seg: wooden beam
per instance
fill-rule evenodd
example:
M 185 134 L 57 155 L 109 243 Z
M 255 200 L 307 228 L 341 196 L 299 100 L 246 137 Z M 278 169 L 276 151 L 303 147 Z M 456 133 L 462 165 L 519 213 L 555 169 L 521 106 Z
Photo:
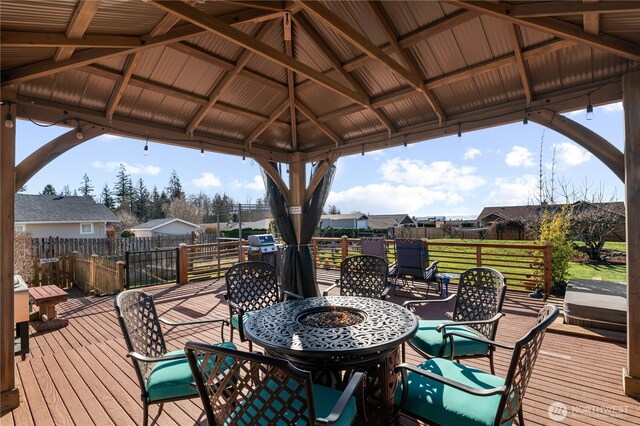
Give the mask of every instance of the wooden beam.
M 583 27 L 584 31 L 591 34 L 598 35 L 600 31 L 600 17 L 599 13 L 595 12 L 589 12 L 583 14 Z M 583 0 L 583 3 L 596 3 L 600 0 Z
M 525 26 L 569 40 L 608 52 L 612 54 L 636 61 L 640 61 L 640 46 L 636 43 L 621 39 L 605 34 L 594 35 L 583 31 L 581 27 L 575 25 L 555 18 L 542 17 L 538 18 L 520 18 L 510 15 L 511 10 L 509 5 L 493 3 L 481 1 L 457 1 L 447 1 L 447 2 L 466 9 L 479 11 L 479 12 Z
M 301 1 L 300 3 L 304 10 L 312 14 L 321 20 L 327 26 L 331 28 L 366 54 L 373 59 L 381 63 L 390 70 L 407 81 L 417 90 L 422 90 L 422 81 L 418 75 L 404 68 L 394 60 L 365 36 L 351 27 L 340 17 L 322 4 L 316 1 Z
M 509 7 L 511 16 L 522 18 L 556 16 L 572 16 L 591 12 L 612 14 L 633 13 L 640 12 L 640 4 L 636 1 L 608 1 L 600 3 L 586 3 L 581 4 L 575 1 L 552 1 L 529 3 L 514 4 Z
M 139 37 L 104 35 L 85 35 L 79 38 L 68 38 L 65 34 L 12 31 L 0 31 L 0 46 L 5 48 L 12 47 L 41 48 L 39 47 L 66 47 L 75 48 L 79 47 L 88 48 L 131 48 L 143 45 L 143 39 Z
M 522 47 L 523 43 L 520 29 L 516 24 L 508 23 L 509 31 L 510 36 L 516 60 L 516 63 L 524 89 L 527 106 L 530 106 L 533 96 L 533 87 L 529 70 L 522 54 Z
M 106 117 L 110 120 L 112 120 L 113 115 L 130 81 L 140 57 L 139 51 L 128 56 L 125 61 L 123 79 L 117 82 L 113 92 L 112 93 L 106 109 Z
M 16 387 L 15 376 L 14 333 L 15 329 L 14 316 L 14 294 L 13 290 L 14 258 L 14 224 L 15 176 L 14 172 L 15 162 L 16 116 L 16 104 L 4 102 L 0 107 L 0 136 L 2 140 L 0 144 L 0 338 L 0 357 L 2 361 L 0 365 L 0 407 L 3 413 L 14 408 L 19 405 L 19 392 Z M 12 126 L 8 127 L 4 125 L 6 120 L 11 120 Z M 3 92 L 3 101 L 7 94 Z
M 304 202 L 305 206 L 310 200 L 315 190 L 320 183 L 322 179 L 333 165 L 339 157 L 337 153 L 331 153 L 322 163 L 316 170 L 310 180 L 305 192 Z
M 640 71 L 636 70 L 627 74 L 623 78 L 623 97 L 625 140 L 625 189 L 627 268 L 627 364 L 623 371 L 624 394 L 636 398 L 640 397 L 640 117 Z
M 392 23 L 390 18 L 381 4 L 377 2 L 369 1 L 368 4 L 375 14 L 391 45 L 396 54 L 400 56 L 408 69 L 413 73 L 419 76 L 421 83 L 419 90 L 423 97 L 433 110 L 438 118 L 439 122 L 443 123 L 446 118 L 444 111 L 433 93 L 424 87 L 423 80 L 419 67 L 415 60 L 405 49 L 401 47 L 397 39 L 397 32 Z
M 62 154 L 75 147 L 89 140 L 106 133 L 106 128 L 89 124 L 81 126 L 83 138 L 79 139 L 76 137 L 77 129 L 75 128 L 50 141 L 36 150 L 16 166 L 15 175 L 15 193 L 27 183 L 27 181 L 32 177 L 40 170 Z
M 253 143 L 269 126 L 274 123 L 281 114 L 289 107 L 289 100 L 288 100 L 282 104 L 272 113 L 267 121 L 263 123 L 254 130 L 251 135 L 244 140 L 244 145 L 249 152 L 251 152 Z
M 80 0 L 65 33 L 68 38 L 80 38 L 85 32 L 96 13 L 100 5 L 100 0 Z M 71 57 L 74 51 L 75 47 L 63 47 L 58 48 L 54 56 L 54 61 L 59 61 L 67 59 Z
M 287 76 L 288 92 L 290 116 L 291 136 L 291 141 L 293 152 L 298 150 L 297 132 L 295 90 L 295 78 L 292 70 L 288 68 L 287 71 Z M 290 14 L 286 14 L 283 20 L 283 38 L 285 46 L 285 52 L 288 57 L 293 57 L 292 46 L 292 27 L 293 23 Z
M 266 10 L 273 11 L 283 11 L 283 7 L 282 2 L 278 1 L 266 1 L 268 0 L 251 1 L 241 0 L 243 1 L 225 0 L 221 0 L 225 3 L 231 4 L 243 7 L 249 7 Z
M 290 192 L 282 177 L 277 171 L 277 170 L 273 165 L 271 161 L 260 156 L 252 157 L 262 168 L 267 175 L 272 179 L 277 187 L 281 193 L 286 203 L 288 204 L 290 199 Z
M 335 147 L 339 147 L 344 141 L 323 123 L 309 110 L 310 109 L 298 100 L 296 103 L 296 108 L 304 115 L 324 133 L 330 139 L 335 143 Z
M 201 107 L 187 127 L 187 133 L 191 135 L 212 108 L 226 92 L 232 83 L 236 80 L 238 76 L 250 60 L 252 52 L 248 50 L 244 50 L 240 55 L 236 62 L 235 68 L 224 76 L 221 81 L 214 85 L 208 96 L 208 101 L 206 105 Z M 254 36 L 258 39 L 263 36 L 267 26 L 267 22 L 260 24 Z
M 422 41 L 474 19 L 480 15 L 478 12 L 465 10 L 464 9 L 455 12 L 425 26 L 400 37 L 398 40 L 402 48 L 405 49 Z M 344 63 L 343 67 L 346 71 L 350 72 L 369 64 L 373 59 L 366 55 L 361 55 Z M 389 42 L 380 47 L 385 53 L 390 54 L 393 50 Z
M 243 32 L 228 25 L 216 18 L 204 15 L 197 9 L 179 2 L 163 2 L 155 0 L 148 1 L 160 9 L 170 12 L 223 38 L 239 45 L 261 56 L 286 68 L 304 75 L 336 93 L 360 103 L 365 104 L 366 100 L 359 94 L 339 83 L 327 77 L 320 72 L 305 64 L 289 57 L 284 53 L 263 42 L 257 40 Z
M 304 204 L 306 192 L 306 164 L 300 152 L 294 152 L 289 166 L 289 188 L 290 202 L 289 207 L 299 207 L 299 211 L 289 211 L 290 220 L 292 222 L 296 238 L 296 242 L 299 246 L 301 243 L 303 218 L 305 213 L 305 204 Z
M 183 25 L 172 30 L 165 34 L 151 37 L 144 36 L 142 46 L 126 49 L 86 49 L 75 54 L 71 58 L 59 61 L 47 60 L 3 71 L 2 76 L 2 83 L 3 87 L 77 68 L 116 57 L 130 54 L 135 52 L 176 43 L 206 33 L 203 29 L 195 25 Z M 233 26 L 255 21 L 271 15 L 267 12 L 253 9 L 248 9 L 217 17 L 219 20 Z

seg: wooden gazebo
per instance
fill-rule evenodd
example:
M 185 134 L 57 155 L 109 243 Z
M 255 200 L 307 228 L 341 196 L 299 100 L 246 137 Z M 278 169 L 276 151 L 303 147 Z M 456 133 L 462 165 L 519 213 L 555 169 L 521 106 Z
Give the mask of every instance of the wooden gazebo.
M 13 273 L 14 193 L 49 161 L 79 144 L 105 133 L 252 158 L 268 173 L 282 193 L 299 237 L 304 205 L 336 158 L 529 119 L 559 132 L 588 149 L 625 182 L 628 274 L 628 361 L 623 376 L 626 395 L 640 396 L 640 67 L 640 1 L 531 2 L 411 1 L 374 2 L 306 1 L 2 0 L 0 6 L 2 87 L 0 169 L 0 337 L 2 410 L 17 406 L 19 392 L 14 382 L 13 327 Z M 625 154 L 603 138 L 559 113 L 622 100 L 625 113 Z M 16 118 L 69 126 L 69 132 L 49 142 L 19 164 L 15 164 Z M 278 174 L 273 162 L 288 164 L 288 181 Z M 307 176 L 307 163 L 323 162 L 313 176 Z M 143 149 L 141 142 L 130 149 Z

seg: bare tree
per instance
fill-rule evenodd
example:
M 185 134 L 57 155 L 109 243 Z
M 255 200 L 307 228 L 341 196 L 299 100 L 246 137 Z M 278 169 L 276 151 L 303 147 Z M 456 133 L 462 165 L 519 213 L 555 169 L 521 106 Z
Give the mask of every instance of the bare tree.
M 170 218 L 178 218 L 193 223 L 198 224 L 202 223 L 202 213 L 196 204 L 188 201 L 184 197 L 172 199 L 171 203 L 163 205 L 162 209 L 165 214 L 165 217 Z
M 137 217 L 131 213 L 125 210 L 119 210 L 116 215 L 120 221 L 114 225 L 119 233 L 124 230 L 129 229 L 140 223 Z
M 34 270 L 35 258 L 32 247 L 32 236 L 30 233 L 22 232 L 16 232 L 14 240 L 14 260 L 15 274 L 21 275 L 25 282 L 29 284 L 32 283 L 34 276 Z

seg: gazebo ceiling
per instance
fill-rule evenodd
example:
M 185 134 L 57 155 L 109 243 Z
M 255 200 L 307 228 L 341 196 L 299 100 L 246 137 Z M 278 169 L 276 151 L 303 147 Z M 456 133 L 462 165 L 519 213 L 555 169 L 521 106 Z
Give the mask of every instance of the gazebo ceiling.
M 74 126 L 92 124 L 108 128 L 108 132 L 196 148 L 288 162 L 295 151 L 308 161 L 371 150 L 515 121 L 544 107 L 558 112 L 621 99 L 620 77 L 639 64 L 640 58 L 640 3 L 633 1 L 587 3 L 552 1 L 544 2 L 347 2 L 131 1 L 111 0 L 1 1 L 1 55 L 3 99 L 18 103 L 17 116 Z

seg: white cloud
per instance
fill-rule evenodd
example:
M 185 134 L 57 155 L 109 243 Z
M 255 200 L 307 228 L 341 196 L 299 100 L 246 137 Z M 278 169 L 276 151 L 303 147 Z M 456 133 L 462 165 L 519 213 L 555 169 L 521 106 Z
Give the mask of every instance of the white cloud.
M 221 182 L 213 173 L 209 172 L 203 172 L 200 177 L 192 180 L 191 183 L 195 186 L 202 189 L 207 188 L 212 188 L 221 186 Z
M 458 192 L 471 191 L 485 185 L 486 181 L 483 177 L 475 174 L 477 168 L 468 166 L 462 167 L 457 167 L 452 163 L 448 161 L 439 161 L 428 163 L 420 160 L 395 158 L 386 161 L 381 165 L 380 170 L 383 180 L 394 183 L 410 185 L 416 185 L 427 188 L 431 190 L 454 191 Z
M 586 150 L 572 143 L 566 142 L 562 142 L 564 143 L 555 144 L 557 158 L 560 162 L 562 164 L 566 166 L 576 166 L 588 162 L 592 158 L 592 154 Z
M 133 165 L 123 162 L 112 161 L 104 163 L 100 161 L 93 161 L 92 164 L 93 167 L 99 169 L 103 169 L 108 172 L 113 172 L 119 169 L 121 164 L 124 165 L 125 169 L 128 174 L 137 175 L 148 175 L 152 176 L 160 174 L 161 169 L 160 167 L 151 165 L 140 165 L 142 164 Z
M 482 154 L 480 150 L 476 148 L 467 148 L 467 149 L 462 157 L 466 160 L 470 160 Z
M 605 112 L 622 112 L 623 110 L 623 106 L 622 102 L 618 102 L 616 103 L 608 104 L 601 107 Z
M 524 176 L 513 178 L 497 178 L 493 184 L 493 188 L 484 201 L 485 206 L 516 205 L 522 205 L 527 204 L 530 200 L 534 199 L 537 192 L 537 179 L 535 175 L 522 175 Z
M 245 183 L 235 180 L 230 184 L 236 188 L 242 188 L 254 190 L 263 192 L 266 190 L 262 176 L 256 175 L 251 182 Z
M 535 165 L 533 159 L 533 155 L 528 148 L 515 145 L 512 149 L 505 157 L 505 161 L 508 167 L 530 167 Z

